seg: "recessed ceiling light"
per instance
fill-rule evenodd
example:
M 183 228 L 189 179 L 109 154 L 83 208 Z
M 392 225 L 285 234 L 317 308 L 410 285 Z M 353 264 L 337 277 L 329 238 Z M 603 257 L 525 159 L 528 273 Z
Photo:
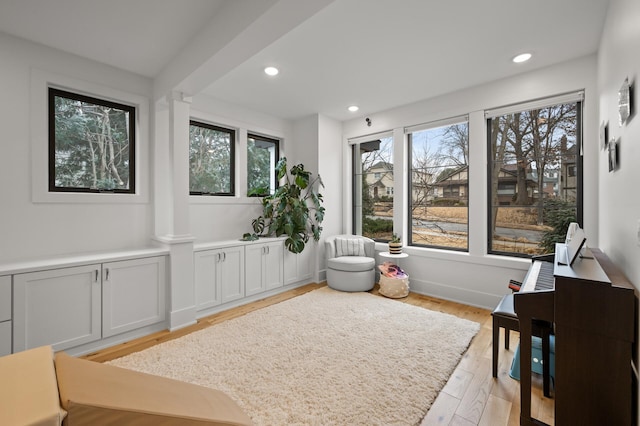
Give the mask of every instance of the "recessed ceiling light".
M 353 106 L 349 106 L 348 109 L 351 112 L 355 112 L 359 110 L 359 107 L 355 105 L 351 105 Z
M 273 67 L 266 67 L 264 70 L 265 73 L 270 76 L 274 76 L 278 74 L 279 72 L 279 70 L 277 68 Z
M 512 60 L 515 63 L 520 63 L 525 62 L 531 58 L 533 54 L 529 53 L 523 53 L 514 57 Z

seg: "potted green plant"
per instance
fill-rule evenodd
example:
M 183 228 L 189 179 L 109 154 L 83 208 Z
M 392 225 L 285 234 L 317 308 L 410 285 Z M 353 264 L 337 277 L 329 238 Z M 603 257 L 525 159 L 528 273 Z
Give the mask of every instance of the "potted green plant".
M 401 254 L 402 250 L 402 241 L 400 237 L 395 233 L 393 233 L 391 239 L 388 244 L 389 253 L 392 254 Z
M 255 234 L 244 234 L 242 239 L 255 239 L 259 236 L 279 236 L 286 235 L 285 246 L 291 253 L 301 253 L 309 239 L 319 240 L 322 229 L 320 225 L 323 221 L 325 209 L 322 205 L 323 200 L 322 195 L 318 191 L 319 186 L 324 187 L 320 176 L 312 177 L 311 172 L 307 171 L 302 164 L 294 165 L 287 174 L 287 159 L 284 157 L 278 161 L 276 167 L 277 179 L 285 181 L 271 195 L 265 196 L 262 200 L 263 213 L 251 223 Z

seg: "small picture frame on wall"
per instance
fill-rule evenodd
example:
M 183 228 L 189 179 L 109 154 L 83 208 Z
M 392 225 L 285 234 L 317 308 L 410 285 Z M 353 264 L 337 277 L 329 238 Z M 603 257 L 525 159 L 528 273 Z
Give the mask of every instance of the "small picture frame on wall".
M 619 124 L 621 128 L 630 118 L 634 114 L 633 107 L 633 87 L 629 81 L 627 77 L 623 83 L 618 93 L 618 108 Z
M 614 139 L 611 139 L 608 143 L 608 158 L 609 172 L 612 172 L 617 169 L 619 164 L 618 153 L 618 143 L 620 142 Z
M 609 138 L 609 126 L 608 122 L 602 122 L 600 128 L 600 139 L 601 147 L 606 150 L 608 142 Z

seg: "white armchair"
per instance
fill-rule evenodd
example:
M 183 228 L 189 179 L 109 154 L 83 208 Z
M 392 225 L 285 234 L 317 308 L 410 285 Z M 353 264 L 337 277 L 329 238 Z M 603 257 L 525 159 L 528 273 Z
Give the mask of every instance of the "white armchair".
M 374 287 L 376 279 L 375 260 L 375 241 L 366 237 L 351 235 L 338 235 L 329 237 L 325 241 L 325 251 L 327 267 L 327 282 L 330 287 L 337 290 L 350 292 L 369 291 Z

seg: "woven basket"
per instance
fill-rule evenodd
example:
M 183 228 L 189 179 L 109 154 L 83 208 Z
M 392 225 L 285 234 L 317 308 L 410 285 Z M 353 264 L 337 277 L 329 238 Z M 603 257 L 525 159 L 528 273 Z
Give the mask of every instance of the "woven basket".
M 393 298 L 401 298 L 406 297 L 409 293 L 409 278 L 391 278 L 381 274 L 380 276 L 379 283 L 380 288 L 379 293 L 386 297 Z

